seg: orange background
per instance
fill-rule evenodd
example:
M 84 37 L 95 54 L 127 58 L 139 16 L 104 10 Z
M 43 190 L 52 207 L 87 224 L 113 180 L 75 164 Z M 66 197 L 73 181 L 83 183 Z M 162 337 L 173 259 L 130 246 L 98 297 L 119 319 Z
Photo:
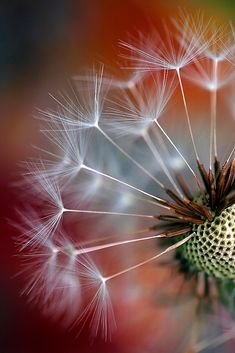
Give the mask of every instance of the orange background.
M 13 276 L 18 272 L 20 264 L 19 258 L 15 256 L 14 238 L 18 234 L 12 225 L 16 219 L 15 209 L 20 206 L 22 192 L 14 188 L 14 182 L 20 178 L 21 170 L 17 163 L 31 156 L 31 144 L 36 144 L 40 137 L 33 117 L 36 113 L 36 108 L 46 108 L 50 103 L 48 92 L 52 93 L 66 86 L 68 78 L 78 73 L 81 68 L 102 62 L 112 67 L 117 66 L 116 60 L 119 50 L 117 41 L 128 39 L 128 33 L 136 33 L 134 31 L 148 28 L 149 23 L 160 25 L 160 19 L 177 13 L 177 6 L 186 3 L 173 1 L 129 0 L 121 1 L 103 0 L 71 1 L 64 1 L 38 2 L 11 2 L 3 2 L 0 6 L 0 21 L 3 30 L 2 39 L 3 50 L 1 67 L 0 104 L 1 109 L 0 150 L 1 173 L 0 178 L 1 235 L 0 280 L 0 351 L 6 353 L 56 353 L 121 352 L 121 342 L 117 347 L 116 343 L 106 344 L 98 341 L 95 346 L 89 345 L 86 330 L 77 340 L 73 332 L 65 332 L 56 324 L 41 316 L 40 310 L 27 304 L 27 298 L 20 296 L 23 279 Z M 218 7 L 213 9 L 208 5 L 206 9 L 207 13 L 226 17 L 227 13 Z M 201 2 L 193 1 L 191 7 L 193 9 L 201 8 Z

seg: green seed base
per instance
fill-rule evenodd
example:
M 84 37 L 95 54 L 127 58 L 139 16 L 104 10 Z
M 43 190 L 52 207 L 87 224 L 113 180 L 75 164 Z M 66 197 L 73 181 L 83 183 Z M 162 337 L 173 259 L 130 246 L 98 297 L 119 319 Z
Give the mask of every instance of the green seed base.
M 192 229 L 196 234 L 186 243 L 182 246 L 181 251 L 182 256 L 186 259 L 195 270 L 206 273 L 207 275 L 222 279 L 235 279 L 235 205 L 232 205 L 223 211 L 220 215 L 215 217 L 212 222 L 208 221 L 205 222 L 201 225 L 194 225 Z

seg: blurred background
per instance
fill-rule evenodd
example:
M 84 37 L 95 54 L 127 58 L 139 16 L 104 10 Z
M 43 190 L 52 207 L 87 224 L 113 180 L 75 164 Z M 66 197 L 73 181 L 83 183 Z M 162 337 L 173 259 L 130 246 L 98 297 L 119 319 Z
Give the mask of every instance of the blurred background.
M 15 182 L 20 179 L 21 170 L 18 163 L 32 155 L 31 144 L 37 144 L 39 136 L 34 117 L 37 108 L 45 109 L 50 103 L 49 93 L 54 93 L 66 86 L 70 77 L 79 73 L 80 69 L 101 61 L 110 67 L 117 67 L 118 41 L 127 39 L 128 34 L 145 28 L 150 22 L 159 26 L 159 19 L 175 14 L 179 5 L 188 9 L 200 9 L 213 16 L 232 21 L 235 16 L 235 2 L 226 0 L 190 0 L 186 1 L 130 0 L 121 1 L 103 0 L 92 0 L 10 1 L 0 0 L 0 150 L 0 184 L 1 232 L 0 281 L 0 352 L 9 353 L 56 353 L 123 352 L 115 342 L 104 345 L 101 341 L 91 346 L 85 330 L 77 339 L 73 332 L 67 332 L 40 314 L 40 310 L 27 304 L 27 298 L 19 295 L 23 285 L 21 277 L 14 277 L 19 270 L 20 262 L 14 246 L 14 238 L 18 235 L 13 225 L 16 216 L 15 209 L 20 206 L 21 196 L 14 186 Z

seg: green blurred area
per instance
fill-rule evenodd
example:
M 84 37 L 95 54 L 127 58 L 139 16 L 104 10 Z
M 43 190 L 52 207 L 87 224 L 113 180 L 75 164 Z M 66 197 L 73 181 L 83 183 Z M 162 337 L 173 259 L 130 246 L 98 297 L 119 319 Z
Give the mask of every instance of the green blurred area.
M 144 3 L 143 0 L 129 0 L 139 4 L 143 11 L 146 7 L 146 4 L 150 5 L 153 11 L 157 11 L 156 14 L 158 14 L 162 11 L 171 15 L 177 12 L 178 9 L 181 8 L 185 9 L 187 11 L 191 11 L 199 10 L 209 16 L 223 20 L 235 20 L 235 0 L 166 0 L 160 3 L 159 0 L 147 0 Z
M 209 12 L 213 12 L 213 11 L 217 12 L 221 12 L 221 15 L 225 15 L 230 17 L 231 18 L 235 18 L 235 0 L 191 0 L 183 2 L 185 5 L 190 4 L 191 6 L 199 8 L 203 10 L 208 10 Z

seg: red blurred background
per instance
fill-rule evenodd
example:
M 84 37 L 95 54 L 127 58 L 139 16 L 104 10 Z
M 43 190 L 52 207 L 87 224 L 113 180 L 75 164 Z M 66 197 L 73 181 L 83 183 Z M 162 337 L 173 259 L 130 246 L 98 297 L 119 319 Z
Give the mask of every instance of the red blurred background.
M 90 66 L 98 62 L 102 62 L 111 67 L 117 67 L 118 41 L 127 39 L 128 34 L 148 27 L 149 23 L 159 25 L 159 19 L 174 14 L 180 4 L 170 0 L 165 2 L 136 0 L 115 1 L 107 0 L 82 0 L 74 1 L 53 0 L 36 2 L 26 1 L 0 1 L 0 44 L 2 48 L 0 58 L 0 105 L 1 109 L 0 150 L 1 171 L 0 176 L 1 245 L 0 270 L 0 352 L 9 353 L 68 353 L 79 352 L 83 353 L 94 352 L 122 352 L 121 346 L 116 343 L 105 344 L 98 340 L 95 345 L 91 345 L 86 330 L 76 339 L 76 333 L 65 331 L 57 324 L 42 316 L 39 309 L 27 304 L 27 297 L 19 295 L 23 284 L 23 279 L 14 275 L 19 271 L 20 261 L 16 254 L 14 239 L 18 233 L 13 226 L 16 216 L 15 210 L 22 205 L 21 194 L 14 186 L 15 181 L 20 179 L 21 170 L 18 163 L 32 155 L 31 144 L 36 144 L 39 137 L 35 120 L 36 108 L 46 108 L 50 103 L 48 92 L 52 93 L 66 86 L 68 79 L 79 72 L 80 68 Z M 194 4 L 194 8 L 200 4 Z

